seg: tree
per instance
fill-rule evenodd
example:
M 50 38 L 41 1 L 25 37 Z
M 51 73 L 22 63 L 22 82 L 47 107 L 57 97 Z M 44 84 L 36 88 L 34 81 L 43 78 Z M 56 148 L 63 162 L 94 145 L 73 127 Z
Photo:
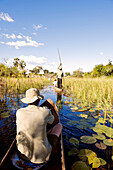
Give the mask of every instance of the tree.
M 18 68 L 20 60 L 19 58 L 14 58 L 14 60 L 13 65 L 17 68 Z
M 73 75 L 71 76 L 76 77 L 82 78 L 83 77 L 83 73 L 81 68 L 80 68 L 75 71 L 73 71 Z
M 24 60 L 20 60 L 19 63 L 19 68 L 22 70 L 25 68 L 26 64 Z
M 46 74 L 50 72 L 46 69 L 42 71 L 44 71 L 44 74 Z
M 91 73 L 91 76 L 94 77 L 99 77 L 103 75 L 103 68 L 104 68 L 103 64 L 98 64 L 100 65 L 96 65 Z
M 65 76 L 70 76 L 71 75 L 70 72 L 65 72 Z
M 38 66 L 37 66 L 31 70 L 29 70 L 30 72 L 36 75 L 40 72 L 40 70 Z

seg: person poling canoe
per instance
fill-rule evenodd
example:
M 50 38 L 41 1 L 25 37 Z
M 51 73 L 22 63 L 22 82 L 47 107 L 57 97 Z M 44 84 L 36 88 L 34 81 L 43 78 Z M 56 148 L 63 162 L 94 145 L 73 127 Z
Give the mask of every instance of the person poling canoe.
M 32 88 L 26 91 L 26 97 L 20 100 L 24 103 L 27 103 L 28 105 L 27 107 L 17 110 L 16 116 L 17 136 L 17 147 L 19 155 L 19 157 L 23 159 L 24 160 L 26 160 L 36 164 L 40 164 L 45 162 L 49 160 L 52 155 L 56 152 L 56 148 L 59 136 L 60 136 L 62 129 L 62 125 L 59 123 L 57 123 L 47 134 L 47 124 L 51 124 L 55 122 L 53 121 L 56 121 L 54 117 L 49 109 L 44 107 L 39 107 L 40 98 L 41 99 L 43 99 L 43 96 L 41 96 L 39 90 L 35 88 Z
M 60 64 L 57 69 L 57 87 L 61 89 L 62 89 L 62 79 L 63 75 L 62 66 L 61 60 L 59 52 L 59 49 L 58 52 L 59 56 Z

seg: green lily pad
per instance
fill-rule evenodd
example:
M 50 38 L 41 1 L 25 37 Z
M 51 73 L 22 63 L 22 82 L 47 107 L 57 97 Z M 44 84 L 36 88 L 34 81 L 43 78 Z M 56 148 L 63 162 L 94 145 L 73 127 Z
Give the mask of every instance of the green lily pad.
M 1 119 L 2 118 L 6 118 L 10 116 L 9 111 L 5 112 L 4 112 L 0 114 Z
M 106 139 L 102 141 L 104 142 L 103 143 L 108 146 L 113 146 L 113 140 L 111 139 Z
M 109 136 L 107 137 L 113 138 L 113 130 L 110 126 L 109 128 L 106 132 L 105 134 L 107 135 L 105 136 Z
M 102 134 L 97 133 L 99 134 L 95 135 L 97 134 L 93 134 L 91 135 L 97 139 L 102 140 L 106 139 L 106 137 Z
M 87 127 L 85 125 L 79 124 L 81 125 L 76 125 L 76 128 L 81 129 L 85 129 Z
M 74 145 L 74 146 L 79 145 L 79 140 L 76 138 L 73 137 L 69 139 L 69 142 Z
M 71 170 L 90 170 L 92 169 L 88 166 L 87 166 L 85 162 L 81 161 L 77 161 L 72 165 Z
M 97 154 L 91 150 L 87 149 L 81 149 L 78 155 L 78 156 L 81 160 L 85 162 L 86 161 L 87 161 L 89 157 L 90 160 L 97 156 Z M 92 163 L 91 160 L 90 163 Z
M 94 124 L 98 121 L 97 120 L 91 117 L 87 118 L 87 121 L 93 124 Z
M 73 156 L 78 154 L 79 152 L 80 151 L 76 148 L 72 148 L 68 153 L 68 156 Z
M 100 149 L 102 150 L 106 150 L 107 146 L 102 142 L 98 143 L 96 143 L 95 146 Z
M 80 114 L 76 116 L 79 116 L 77 117 L 87 118 L 89 116 L 85 114 Z
M 95 112 L 95 109 L 90 109 L 89 112 Z
M 106 164 L 107 162 L 103 159 L 101 158 L 99 158 L 101 166 L 107 165 Z
M 85 107 L 85 108 L 78 109 L 77 112 L 84 112 L 89 110 L 90 108 L 89 107 Z
M 101 165 L 99 157 L 98 159 L 96 156 L 93 160 L 92 168 L 97 168 Z
M 92 128 L 94 132 L 101 133 L 103 133 L 103 130 L 102 130 L 95 126 L 95 127 Z
M 75 106 L 71 108 L 71 110 L 76 111 L 80 108 L 77 107 Z
M 73 120 L 71 121 L 70 121 L 66 124 L 71 126 L 74 125 L 75 125 L 79 123 L 78 121 Z
M 89 144 L 92 144 L 96 142 L 97 141 L 94 137 L 90 136 L 82 136 L 80 137 L 81 141 L 81 142 Z
M 104 118 L 100 118 L 99 117 L 98 122 L 102 123 L 106 123 L 106 120 Z

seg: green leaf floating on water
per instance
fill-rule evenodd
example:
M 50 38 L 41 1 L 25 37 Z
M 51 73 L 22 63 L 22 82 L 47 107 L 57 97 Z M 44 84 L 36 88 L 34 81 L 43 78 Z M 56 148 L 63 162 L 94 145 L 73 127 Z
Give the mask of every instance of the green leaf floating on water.
M 10 116 L 9 111 L 5 112 L 4 112 L 0 114 L 1 119 L 2 118 L 6 118 Z
M 73 120 L 71 121 L 70 121 L 66 124 L 71 126 L 74 125 L 75 125 L 79 123 L 78 121 Z
M 103 130 L 102 130 L 95 126 L 94 128 L 93 126 L 93 131 L 99 133 L 103 133 Z
M 89 116 L 85 114 L 80 114 L 76 116 L 79 116 L 77 117 L 87 118 Z
M 101 165 L 99 157 L 98 159 L 96 156 L 93 160 L 92 168 L 97 168 Z
M 89 164 L 93 163 L 92 162 L 91 160 L 93 160 L 95 156 L 96 158 L 97 154 L 91 150 L 89 149 L 81 149 L 78 155 L 79 158 L 83 161 L 87 161 L 89 157 L 90 160 Z
M 74 145 L 74 146 L 79 145 L 79 140 L 76 138 L 73 137 L 69 139 L 69 142 Z
M 90 108 L 89 107 L 85 107 L 85 108 L 78 109 L 77 112 L 84 112 L 89 110 Z
M 97 141 L 94 137 L 90 136 L 81 136 L 80 138 L 82 143 L 92 144 L 96 142 Z
M 99 118 L 98 121 L 100 123 L 106 123 L 106 119 L 105 121 L 104 118 Z
M 102 140 L 106 139 L 106 138 L 103 134 L 99 133 L 101 134 L 98 133 L 96 136 L 96 134 L 92 134 L 93 137 L 97 139 Z
M 110 126 L 109 128 L 106 132 L 105 134 L 107 135 L 105 136 L 109 136 L 107 137 L 113 138 L 113 130 Z
M 111 139 L 106 139 L 102 141 L 104 142 L 103 143 L 108 146 L 113 146 L 113 140 Z
M 85 162 L 81 161 L 77 161 L 72 165 L 71 170 L 90 170 L 92 169 L 88 166 L 87 166 Z
M 106 150 L 107 146 L 102 142 L 98 143 L 95 144 L 95 145 L 98 149 L 105 150 Z
M 100 158 L 99 158 L 101 166 L 102 166 L 106 165 L 106 161 L 104 159 Z
M 73 156 L 78 154 L 79 152 L 80 151 L 76 148 L 72 148 L 68 153 L 68 156 Z

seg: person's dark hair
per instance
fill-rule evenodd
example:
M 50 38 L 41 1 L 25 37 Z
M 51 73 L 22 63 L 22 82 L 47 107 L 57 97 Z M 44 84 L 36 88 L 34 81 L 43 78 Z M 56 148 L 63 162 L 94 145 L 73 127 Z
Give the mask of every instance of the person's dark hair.
M 40 101 L 40 99 L 38 99 L 34 102 L 29 104 L 32 105 L 37 105 Z

